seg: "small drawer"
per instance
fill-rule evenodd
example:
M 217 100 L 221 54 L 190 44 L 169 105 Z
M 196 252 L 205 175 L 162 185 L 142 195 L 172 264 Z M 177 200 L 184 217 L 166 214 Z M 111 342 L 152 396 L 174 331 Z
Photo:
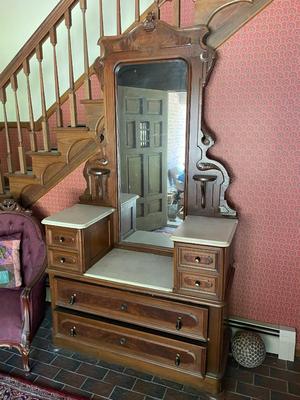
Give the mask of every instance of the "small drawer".
M 199 268 L 204 268 L 212 270 L 218 269 L 218 251 L 207 251 L 196 247 L 178 247 L 178 254 L 179 266 L 184 267 L 189 266 Z
M 166 300 L 159 299 L 132 293 L 125 293 L 119 290 L 94 286 L 83 282 L 77 282 L 60 278 L 54 278 L 53 282 L 54 294 L 54 301 L 56 305 L 75 310 L 89 313 L 138 325 L 178 335 L 202 340 L 207 338 L 207 330 L 208 310 L 204 307 L 197 307 Z
M 48 261 L 49 267 L 55 267 L 60 270 L 62 269 L 66 269 L 72 271 L 80 271 L 80 261 L 79 254 L 75 252 L 68 252 L 60 250 L 48 249 Z
M 55 227 L 51 227 L 47 226 L 47 240 L 48 246 L 53 246 L 62 248 L 66 249 L 79 250 L 79 241 L 80 233 L 78 230 L 74 229 L 63 228 Z
M 179 286 L 178 288 L 179 292 L 195 296 L 204 297 L 210 297 L 219 298 L 220 294 L 220 289 L 219 285 L 220 279 L 217 277 L 210 275 L 201 274 L 197 273 L 192 273 L 189 271 L 179 271 L 178 274 L 178 278 Z
M 105 353 L 114 353 L 125 356 L 132 359 L 139 360 L 154 364 L 162 365 L 173 370 L 189 371 L 202 377 L 205 371 L 206 347 L 176 340 L 157 335 L 119 326 L 94 319 L 56 311 L 54 314 L 55 337 L 63 338 L 75 346 L 90 347 L 96 349 L 100 349 Z

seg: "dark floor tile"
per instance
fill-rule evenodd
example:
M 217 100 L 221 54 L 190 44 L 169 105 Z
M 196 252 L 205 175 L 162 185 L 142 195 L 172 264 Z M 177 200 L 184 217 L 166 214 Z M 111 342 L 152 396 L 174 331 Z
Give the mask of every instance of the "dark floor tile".
M 98 360 L 97 365 L 101 366 L 108 369 L 114 370 L 118 372 L 122 372 L 124 371 L 124 367 L 117 364 L 110 363 L 102 360 Z
M 111 385 L 117 386 L 128 389 L 132 389 L 133 386 L 136 381 L 136 378 L 122 373 L 119 373 L 115 371 L 109 371 L 107 375 L 105 376 L 104 381 L 113 384 Z
M 46 339 L 51 339 L 52 335 L 52 329 L 43 327 L 44 326 L 40 326 L 40 327 L 37 332 L 36 335 L 36 337 L 38 337 Z
M 47 364 L 39 362 L 34 362 L 32 365 L 32 372 L 38 375 L 40 375 L 47 378 L 52 379 L 54 378 L 56 374 L 60 371 L 60 368 Z
M 229 392 L 225 392 L 225 395 L 224 400 L 250 400 L 250 397 L 235 393 Z
M 53 361 L 51 365 L 57 366 L 57 367 L 73 371 L 78 370 L 76 369 L 80 366 L 80 362 L 75 360 L 76 359 L 66 357 L 59 355 L 57 355 L 57 356 Z
M 8 360 L 12 355 L 10 352 L 2 349 L 0 349 L 0 362 L 4 362 Z
M 36 347 L 37 348 L 49 351 L 53 351 L 54 349 L 54 347 L 51 341 L 51 340 L 46 339 L 35 336 L 35 337 L 32 342 L 32 346 Z
M 239 366 L 240 370 L 247 371 L 253 373 L 259 374 L 260 375 L 269 376 L 270 374 L 270 367 L 266 365 L 261 365 L 259 366 L 254 368 L 248 369 L 250 368 L 246 368 Z
M 153 380 L 153 376 L 149 374 L 138 371 L 130 368 L 126 368 L 124 372 L 125 374 L 129 375 L 142 379 L 142 380 L 151 381 Z
M 250 370 L 235 368 L 229 366 L 226 370 L 226 376 L 229 377 L 234 378 L 239 381 L 241 381 L 247 383 L 253 383 L 253 375 L 254 375 Z
M 300 398 L 299 396 L 291 395 L 292 394 L 282 393 L 273 391 L 272 390 L 270 399 L 273 400 L 299 400 Z
M 197 395 L 201 394 L 201 390 L 200 392 L 199 389 L 196 389 L 193 387 L 185 385 L 183 388 L 183 391 L 188 393 L 191 394 Z
M 82 362 L 76 372 L 82 375 L 100 380 L 107 374 L 108 370 L 99 366 L 97 366 L 85 363 Z
M 169 388 L 168 387 L 164 397 L 164 400 L 198 400 L 198 396 L 193 395 L 185 392 L 179 391 Z
M 64 384 L 53 380 L 52 379 L 48 379 L 44 377 L 40 376 L 37 376 L 35 380 L 34 379 L 34 383 L 43 387 L 47 388 L 51 387 L 57 389 L 57 390 L 61 390 L 63 388 Z
M 256 399 L 263 400 L 269 400 L 269 390 L 265 388 L 259 387 L 245 383 L 242 382 L 238 382 L 236 392 L 240 394 L 242 394 L 246 396 L 253 397 Z
M 177 390 L 181 390 L 183 389 L 183 385 L 179 383 L 173 382 L 169 380 L 163 379 L 158 377 L 154 377 L 153 380 L 154 383 L 157 383 L 171 388 Z
M 119 387 L 115 387 L 113 391 L 110 396 L 110 399 L 115 400 L 144 400 L 144 395 L 139 393 L 135 392 Z
M 254 384 L 258 386 L 267 387 L 265 388 L 271 389 L 277 391 L 283 392 L 287 392 L 287 382 L 279 379 L 273 378 L 268 377 L 259 375 L 255 375 L 254 378 Z
M 55 376 L 55 380 L 63 383 L 67 385 L 72 386 L 76 388 L 80 388 L 87 378 L 86 377 L 79 374 L 64 370 L 60 370 L 58 374 Z
M 81 362 L 83 362 L 95 365 L 96 364 L 100 361 L 99 360 L 95 358 L 85 355 L 78 353 L 74 353 L 71 357 Z
M 7 364 L 1 363 L 0 364 L 0 372 L 5 373 L 9 373 L 15 368 L 12 366 Z
M 72 357 L 74 354 L 74 352 L 70 350 L 61 348 L 59 347 L 53 346 L 52 352 L 56 354 L 56 355 L 60 354 L 58 355 L 63 355 L 63 356 L 72 358 Z
M 91 399 L 93 398 L 93 394 L 91 393 L 89 393 L 79 388 L 76 388 L 72 386 L 66 385 L 63 388 L 63 392 L 76 395 L 84 398 Z
M 263 365 L 267 365 L 271 367 L 282 369 L 286 369 L 287 367 L 287 361 L 278 359 L 278 357 L 273 355 L 267 355 L 263 363 Z
M 300 396 L 300 380 L 298 384 L 296 383 L 288 383 L 288 392 L 295 395 Z
M 30 358 L 46 363 L 51 363 L 54 359 L 56 356 L 57 355 L 52 352 L 46 351 L 41 349 L 33 348 L 32 348 L 30 352 Z
M 92 393 L 100 395 L 105 397 L 109 397 L 114 388 L 112 384 L 100 381 L 94 379 L 88 378 L 82 386 L 81 389 L 85 390 Z
M 236 390 L 237 380 L 234 378 L 229 377 L 225 377 L 224 380 L 224 390 L 231 391 L 229 392 L 234 392 Z
M 270 376 L 276 378 L 284 380 L 295 383 L 299 383 L 300 381 L 300 373 L 295 372 L 286 370 L 282 370 L 274 368 L 271 368 L 270 371 Z
M 13 354 L 6 362 L 8 365 L 12 365 L 14 367 L 21 369 L 22 367 L 22 360 L 21 355 L 17 354 Z
M 92 400 L 109 400 L 107 399 L 109 398 L 105 397 L 99 395 L 95 395 L 95 393 L 92 397 Z
M 29 381 L 32 382 L 37 378 L 37 375 L 31 372 L 24 371 L 24 369 L 14 368 L 10 373 L 12 376 L 16 376 Z
M 296 372 L 300 372 L 300 358 L 295 358 L 295 361 L 293 362 L 289 361 L 287 362 L 287 366 L 288 370 L 290 370 Z
M 162 399 L 164 395 L 166 390 L 165 386 L 160 385 L 150 382 L 145 381 L 138 379 L 135 385 L 134 384 L 133 390 L 159 399 Z

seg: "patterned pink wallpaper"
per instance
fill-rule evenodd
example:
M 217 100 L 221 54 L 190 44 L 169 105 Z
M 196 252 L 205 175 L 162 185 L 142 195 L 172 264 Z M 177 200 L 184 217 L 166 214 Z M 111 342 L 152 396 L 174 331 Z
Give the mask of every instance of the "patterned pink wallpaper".
M 218 60 L 206 94 L 206 107 L 205 114 L 208 125 L 216 135 L 217 140 L 211 154 L 225 161 L 231 172 L 233 182 L 227 195 L 238 210 L 240 221 L 237 234 L 235 255 L 236 271 L 231 298 L 231 314 L 266 322 L 297 327 L 299 341 L 300 321 L 299 222 L 299 171 L 300 71 L 299 67 L 300 5 L 294 0 L 274 0 L 274 2 L 236 34 L 219 49 Z M 45 216 L 76 202 L 84 187 L 81 166 L 40 200 L 35 207 Z M 188 10 L 182 20 L 189 21 Z

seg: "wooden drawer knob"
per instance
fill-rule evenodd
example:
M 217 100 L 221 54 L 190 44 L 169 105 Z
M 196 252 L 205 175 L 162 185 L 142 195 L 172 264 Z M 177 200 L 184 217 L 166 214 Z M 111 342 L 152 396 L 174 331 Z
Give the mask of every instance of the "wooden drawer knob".
M 63 257 L 60 258 L 60 263 L 63 263 L 61 264 L 65 263 L 66 259 Z
M 202 286 L 201 285 L 201 282 L 198 280 L 195 281 L 195 286 L 198 287 Z
M 196 258 L 195 256 L 195 261 L 196 263 L 200 263 L 201 259 L 198 255 Z
M 72 335 L 72 337 L 76 336 L 77 332 L 76 334 L 76 327 L 75 326 L 71 328 L 69 333 L 71 337 Z
M 121 311 L 127 311 L 128 307 L 126 303 L 123 303 L 123 305 L 122 303 L 120 307 Z
M 176 356 L 175 361 L 175 365 L 178 366 L 179 366 L 181 361 L 180 356 L 181 355 L 177 353 Z
M 71 295 L 69 300 L 69 304 L 72 305 L 75 303 L 76 299 L 76 294 L 75 293 Z
M 121 338 L 120 341 L 121 346 L 122 345 L 126 344 L 126 339 L 125 338 Z
M 65 241 L 65 238 L 62 236 L 59 237 L 59 242 L 62 243 Z

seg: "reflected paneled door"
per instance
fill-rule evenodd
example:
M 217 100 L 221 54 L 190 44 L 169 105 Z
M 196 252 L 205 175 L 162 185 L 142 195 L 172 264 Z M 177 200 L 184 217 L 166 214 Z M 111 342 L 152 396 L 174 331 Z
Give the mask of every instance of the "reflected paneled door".
M 167 91 L 118 86 L 118 94 L 119 138 L 121 189 L 123 193 L 138 194 L 136 222 L 137 229 L 149 231 L 157 229 L 167 224 L 167 125 L 168 95 Z

